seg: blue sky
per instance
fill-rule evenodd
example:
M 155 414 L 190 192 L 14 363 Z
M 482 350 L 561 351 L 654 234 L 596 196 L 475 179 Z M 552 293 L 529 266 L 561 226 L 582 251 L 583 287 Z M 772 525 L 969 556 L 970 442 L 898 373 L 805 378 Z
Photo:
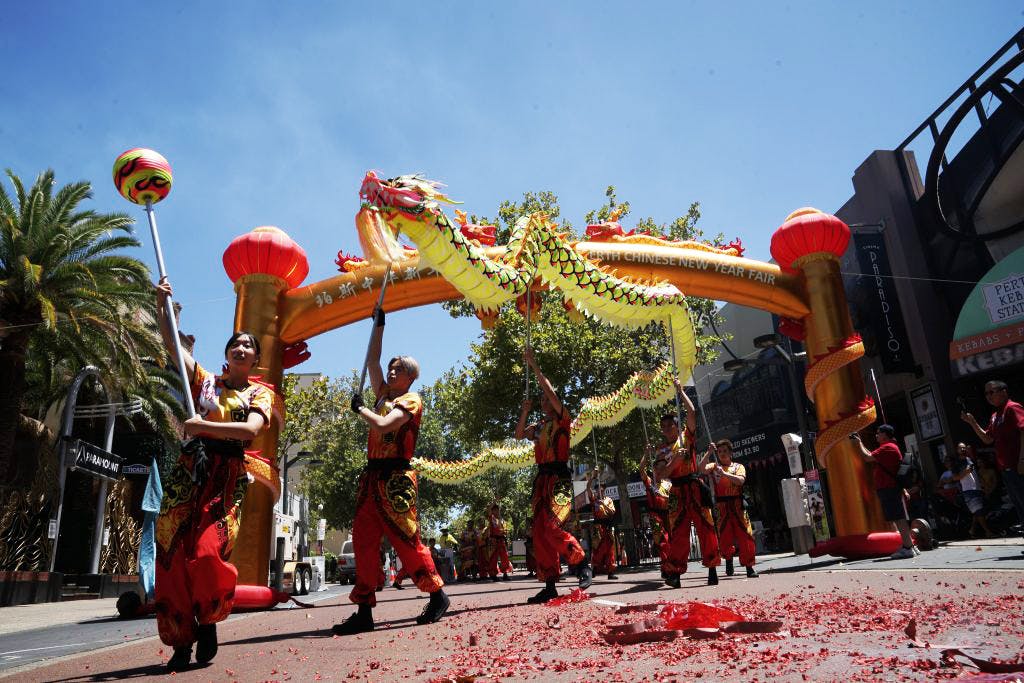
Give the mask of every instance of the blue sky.
M 50 166 L 61 182 L 85 179 L 94 183 L 96 211 L 129 211 L 137 218 L 143 258 L 156 269 L 143 211 L 119 198 L 109 177 L 113 159 L 135 145 L 155 148 L 172 162 L 174 191 L 157 209 L 167 266 L 184 309 L 183 328 L 197 336 L 199 362 L 216 368 L 232 323 L 234 295 L 220 258 L 230 239 L 259 225 L 280 226 L 305 248 L 310 258 L 309 283 L 334 275 L 337 250 L 359 253 L 353 222 L 361 178 L 368 168 L 390 175 L 418 171 L 445 182 L 470 212 L 494 216 L 499 203 L 531 190 L 551 190 L 560 197 L 564 217 L 577 226 L 611 183 L 638 215 L 668 222 L 699 200 L 704 231 L 742 237 L 750 257 L 767 260 L 769 236 L 791 210 L 808 204 L 833 212 L 848 198 L 854 168 L 874 149 L 892 149 L 1022 25 L 1024 13 L 1017 2 L 654 3 L 552 2 L 466 3 L 182 2 L 159 6 L 72 0 L 8 4 L 0 32 L 0 163 L 28 181 Z M 437 306 L 389 315 L 384 354 L 411 353 L 420 359 L 426 383 L 466 357 L 480 326 L 475 319 L 452 320 Z M 362 364 L 368 321 L 311 340 L 313 358 L 296 370 L 340 375 Z

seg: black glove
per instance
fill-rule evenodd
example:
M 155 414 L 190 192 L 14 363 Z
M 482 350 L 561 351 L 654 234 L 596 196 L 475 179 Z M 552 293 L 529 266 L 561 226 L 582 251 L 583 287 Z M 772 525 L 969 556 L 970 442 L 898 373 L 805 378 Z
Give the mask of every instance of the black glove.
M 375 327 L 385 327 L 385 315 L 384 311 L 380 308 L 375 308 L 371 318 L 375 321 Z
M 359 414 L 360 411 L 365 405 L 363 397 L 361 393 L 354 393 L 351 399 L 350 406 L 353 413 Z
M 189 440 L 182 445 L 182 451 L 187 454 L 192 456 L 193 462 L 191 476 L 193 482 L 197 488 L 201 489 L 205 483 L 208 475 L 210 466 L 209 457 L 205 450 L 205 447 L 201 439 L 197 437 Z

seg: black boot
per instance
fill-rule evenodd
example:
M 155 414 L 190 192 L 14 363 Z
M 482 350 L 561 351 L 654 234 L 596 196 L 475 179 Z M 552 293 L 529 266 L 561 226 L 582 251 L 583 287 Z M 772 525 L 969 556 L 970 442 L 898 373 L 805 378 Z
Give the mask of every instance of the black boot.
M 215 624 L 198 625 L 197 635 L 196 656 L 196 661 L 201 664 L 206 664 L 213 660 L 218 650 L 218 644 Z
M 497 575 L 493 575 L 491 578 L 492 583 L 493 582 L 497 582 L 500 580 L 498 576 Z
M 585 590 L 592 585 L 593 575 L 591 566 L 587 561 L 582 562 L 574 568 L 574 573 L 578 579 L 578 586 L 580 590 Z
M 404 589 L 404 585 L 403 587 L 397 580 L 392 583 L 392 587 L 400 590 Z
M 503 574 L 502 580 L 505 581 L 510 581 L 510 577 L 508 573 L 507 572 Z
M 167 671 L 172 672 L 179 672 L 187 670 L 190 663 L 192 652 L 191 646 L 184 646 L 182 647 L 175 647 L 173 655 L 166 664 Z
M 430 594 L 430 600 L 416 620 L 417 624 L 422 625 L 438 622 L 450 607 L 450 600 L 441 588 L 438 590 Z
M 332 632 L 337 635 L 352 635 L 371 631 L 375 628 L 372 616 L 372 608 L 365 604 L 359 606 L 357 612 L 353 614 L 343 622 L 332 627 Z
M 747 566 L 746 569 L 746 576 L 749 578 L 757 578 L 759 575 L 757 571 L 751 566 Z
M 609 573 L 607 576 L 608 581 L 609 580 L 617 580 L 619 577 L 613 573 Z
M 672 588 L 680 588 L 681 584 L 679 574 L 664 574 L 664 584 Z
M 555 580 L 548 580 L 544 588 L 534 596 L 528 598 L 528 604 L 543 604 L 558 596 Z
M 725 559 L 726 575 L 729 576 L 733 576 L 735 572 L 734 567 L 733 559 L 730 557 Z
M 716 568 L 711 566 L 708 570 L 708 585 L 718 585 L 719 581 Z

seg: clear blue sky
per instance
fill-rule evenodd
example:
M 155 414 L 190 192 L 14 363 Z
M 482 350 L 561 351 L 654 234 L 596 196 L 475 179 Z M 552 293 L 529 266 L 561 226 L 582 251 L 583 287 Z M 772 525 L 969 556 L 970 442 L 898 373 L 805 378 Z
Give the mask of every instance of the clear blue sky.
M 767 259 L 769 236 L 791 210 L 808 204 L 833 212 L 848 198 L 852 171 L 874 149 L 893 148 L 1024 22 L 1020 4 L 1015 2 L 653 3 L 521 3 L 187 2 L 158 5 L 53 0 L 7 4 L 0 33 L 0 162 L 28 181 L 50 166 L 61 182 L 89 179 L 95 186 L 94 210 L 132 212 L 145 247 L 137 253 L 156 269 L 143 211 L 118 197 L 109 176 L 116 154 L 135 145 L 156 148 L 173 163 L 174 191 L 157 211 L 168 267 L 184 310 L 182 327 L 198 336 L 198 360 L 216 368 L 233 317 L 233 293 L 220 258 L 230 239 L 261 224 L 285 229 L 310 255 L 310 282 L 332 276 L 336 251 L 359 252 L 353 224 L 360 181 L 368 168 L 390 175 L 418 171 L 445 182 L 470 212 L 494 216 L 499 203 L 530 190 L 551 190 L 560 197 L 564 217 L 579 226 L 586 211 L 601 204 L 608 184 L 641 215 L 668 222 L 699 200 L 706 233 L 742 237 L 752 258 Z M 384 354 L 408 352 L 420 358 L 426 382 L 465 357 L 480 328 L 476 320 L 451 321 L 437 306 L 389 315 Z M 362 364 L 368 321 L 312 340 L 313 358 L 296 370 L 340 375 Z

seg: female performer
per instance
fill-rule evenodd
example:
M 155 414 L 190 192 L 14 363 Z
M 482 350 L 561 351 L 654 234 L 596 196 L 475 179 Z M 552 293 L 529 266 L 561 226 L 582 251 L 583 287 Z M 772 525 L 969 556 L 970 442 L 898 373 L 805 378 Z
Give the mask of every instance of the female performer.
M 541 405 L 544 415 L 541 423 L 525 425 L 532 402 L 528 399 L 524 400 L 515 433 L 517 439 L 529 438 L 535 442 L 535 460 L 538 466 L 532 494 L 532 535 L 538 579 L 545 582 L 545 588 L 529 599 L 530 603 L 544 603 L 557 596 L 556 584 L 560 571 L 560 556 L 566 558 L 571 570 L 578 577 L 579 587 L 584 590 L 592 584 L 592 572 L 578 541 L 562 528 L 571 511 L 573 493 L 568 464 L 570 420 L 569 416 L 550 383 L 538 366 L 531 348 L 527 347 L 524 352 L 524 359 L 536 376 L 542 391 Z
M 172 672 L 187 669 L 196 642 L 196 661 L 202 664 L 210 662 L 217 652 L 216 623 L 228 617 L 232 609 L 238 570 L 228 562 L 240 524 L 241 505 L 248 483 L 244 459 L 246 447 L 269 425 L 274 405 L 273 389 L 249 377 L 260 361 L 260 342 L 248 332 L 235 332 L 225 345 L 226 371 L 218 377 L 198 364 L 190 354 L 183 351 L 189 386 L 198 414 L 184 422 L 184 433 L 197 438 L 186 444 L 168 479 L 156 528 L 157 550 L 155 601 L 159 634 L 163 642 L 174 649 L 166 668 Z M 166 299 L 173 295 L 170 283 L 163 277 L 157 287 L 157 317 L 163 341 L 170 354 L 175 354 L 175 343 L 166 314 Z

